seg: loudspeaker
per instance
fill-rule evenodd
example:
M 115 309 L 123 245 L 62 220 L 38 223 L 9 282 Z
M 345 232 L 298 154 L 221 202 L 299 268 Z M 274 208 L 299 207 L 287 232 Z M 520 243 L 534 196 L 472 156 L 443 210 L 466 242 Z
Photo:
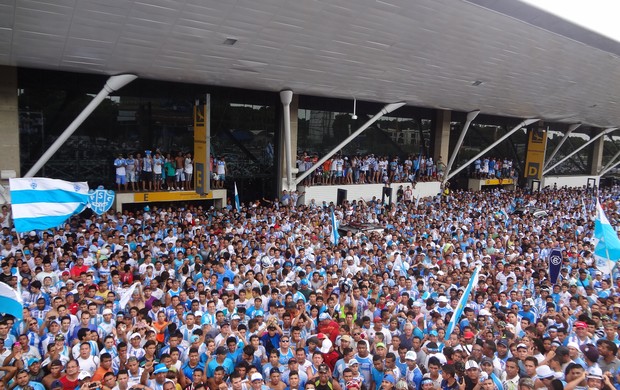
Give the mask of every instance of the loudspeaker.
M 382 190 L 382 203 L 384 204 L 391 205 L 392 201 L 392 188 L 390 187 L 383 187 Z M 385 200 L 387 196 L 388 200 L 387 204 L 385 201 Z
M 343 189 L 338 189 L 337 192 L 337 205 L 340 206 L 342 205 L 347 198 L 347 190 Z

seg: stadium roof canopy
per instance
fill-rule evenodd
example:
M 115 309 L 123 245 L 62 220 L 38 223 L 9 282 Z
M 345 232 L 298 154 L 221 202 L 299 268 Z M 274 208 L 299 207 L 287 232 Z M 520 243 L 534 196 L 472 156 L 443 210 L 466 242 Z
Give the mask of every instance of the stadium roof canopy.
M 36 68 L 104 74 L 133 73 L 145 78 L 276 91 L 289 87 L 297 93 L 383 102 L 406 101 L 409 105 L 465 111 L 479 109 L 482 113 L 519 117 L 536 117 L 551 121 L 607 127 L 620 125 L 620 44 L 519 1 L 492 0 L 238 0 L 14 0 L 0 4 L 0 64 Z

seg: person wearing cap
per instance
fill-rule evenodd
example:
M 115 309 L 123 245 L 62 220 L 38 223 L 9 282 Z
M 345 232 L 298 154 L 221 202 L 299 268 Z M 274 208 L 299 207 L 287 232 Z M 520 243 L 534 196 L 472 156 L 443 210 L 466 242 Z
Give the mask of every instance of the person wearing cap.
M 254 372 L 250 377 L 250 381 L 251 389 L 254 390 L 267 390 L 270 388 L 263 383 L 263 377 L 260 373 L 256 372 Z
M 58 381 L 62 376 L 63 364 L 60 360 L 56 359 L 51 361 L 49 365 L 49 374 L 44 377 L 41 382 L 46 388 L 50 388 L 53 381 Z M 60 386 L 62 387 L 62 383 Z
M 164 363 L 159 363 L 154 365 L 150 361 L 145 367 L 144 371 L 143 371 L 141 383 L 146 386 L 150 389 L 155 390 L 163 390 L 164 384 L 169 381 L 172 382 L 171 380 L 166 378 L 166 374 L 168 373 L 169 369 Z
M 477 362 L 473 360 L 469 360 L 465 362 L 465 378 L 464 376 L 466 388 L 468 390 L 472 389 L 478 385 L 480 381 L 481 371 Z
M 99 323 L 98 327 L 97 332 L 102 340 L 108 335 L 112 334 L 116 326 L 116 322 L 112 319 L 113 313 L 111 309 L 104 309 L 102 313 L 103 320 Z
M 282 381 L 288 386 L 291 387 L 290 379 L 291 373 L 296 372 L 297 374 L 297 383 L 298 387 L 304 387 L 307 381 L 308 381 L 308 377 L 306 372 L 300 368 L 299 364 L 296 358 L 291 358 L 288 362 L 288 366 L 283 370 L 281 377 Z
M 586 371 L 593 367 L 598 367 L 598 361 L 600 356 L 599 352 L 597 348 L 594 344 L 588 343 L 589 344 L 584 344 L 580 346 L 580 350 L 582 354 L 584 360 L 585 366 Z M 563 348 L 567 350 L 566 346 Z
M 406 368 L 405 372 L 403 373 L 406 381 L 410 388 L 420 389 L 423 374 L 421 370 L 417 364 L 417 355 L 415 351 L 412 350 L 407 352 L 405 356 Z
M 129 336 L 128 355 L 135 357 L 139 360 L 143 358 L 146 352 L 141 346 L 143 337 L 138 331 L 140 330 L 134 327 L 134 332 Z
M 318 375 L 318 379 L 315 376 L 314 383 L 316 390 L 343 390 L 338 382 L 338 381 L 332 378 L 328 366 L 325 364 L 320 364 L 317 371 Z
M 443 317 L 448 313 L 453 311 L 453 309 L 449 306 L 448 305 L 449 301 L 448 297 L 444 295 L 441 295 L 437 298 L 438 306 L 435 310 Z
M 587 381 L 586 381 L 588 389 L 601 389 L 605 388 L 606 389 L 610 388 L 613 389 L 614 387 L 610 380 L 609 376 L 603 374 L 602 370 L 598 367 L 592 367 L 587 373 Z
M 367 333 L 370 340 L 374 342 L 376 338 L 376 334 L 381 333 L 383 334 L 383 341 L 384 345 L 389 345 L 391 342 L 392 336 L 389 330 L 384 327 L 383 323 L 382 318 L 377 316 L 373 320 L 373 328 L 369 329 Z
M 378 385 L 377 389 L 392 390 L 396 384 L 396 380 L 395 378 L 392 374 L 388 374 L 383 377 L 380 387 Z
M 588 326 L 586 322 L 582 321 L 576 321 L 573 325 L 574 333 L 568 337 L 568 343 L 573 342 L 577 343 L 580 346 L 585 344 L 589 344 L 593 343 L 591 338 L 588 335 Z
M 535 313 L 531 311 L 532 307 L 534 303 L 533 299 L 529 298 L 528 298 L 523 301 L 522 308 L 522 310 L 518 312 L 518 315 L 522 318 L 527 318 L 532 324 L 536 322 L 536 317 Z
M 548 389 L 552 389 L 552 382 L 555 378 L 555 372 L 547 365 L 541 365 L 536 368 L 536 374 L 535 387 L 537 388 L 544 387 Z
M 281 371 L 277 368 L 271 368 L 269 374 L 269 380 L 266 384 L 270 389 L 275 390 L 282 390 L 286 389 L 287 385 L 281 380 Z
M 320 314 L 318 319 L 319 321 L 317 329 L 317 332 L 325 334 L 334 344 L 336 340 L 340 333 L 338 323 L 332 319 L 332 318 L 329 314 L 324 312 Z
M 54 380 L 54 381 L 50 383 L 50 385 L 45 388 L 49 388 L 51 390 L 59 390 L 63 389 L 63 384 L 58 380 Z
M 224 368 L 227 374 L 232 373 L 234 369 L 234 365 L 233 361 L 227 356 L 229 351 L 225 346 L 218 346 L 215 351 L 215 358 L 209 360 L 207 365 L 206 372 L 207 377 L 212 377 L 217 367 L 220 366 Z M 194 349 L 190 349 L 190 361 L 186 364 L 189 368 L 189 364 L 192 360 L 191 354 Z M 195 354 L 197 361 L 198 352 L 197 354 L 197 350 Z M 185 368 L 182 370 L 185 372 Z M 193 370 L 196 366 L 191 369 Z
M 41 359 L 38 357 L 32 357 L 27 360 L 27 369 L 29 373 L 31 381 L 41 382 L 44 376 L 44 372 L 41 369 Z

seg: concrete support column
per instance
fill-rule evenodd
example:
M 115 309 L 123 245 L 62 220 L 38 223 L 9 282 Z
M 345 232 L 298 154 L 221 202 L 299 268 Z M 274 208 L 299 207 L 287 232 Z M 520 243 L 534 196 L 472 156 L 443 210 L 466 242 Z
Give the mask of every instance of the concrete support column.
M 590 174 L 593 175 L 598 175 L 603 166 L 602 164 L 604 149 L 604 144 L 605 136 L 603 136 L 594 141 L 590 163 L 591 167 Z
M 290 104 L 290 133 L 292 157 L 294 172 L 296 172 L 297 144 L 298 138 L 298 119 L 299 99 L 299 95 L 293 94 L 292 100 Z M 280 147 L 279 160 L 276 165 L 280 167 L 281 177 L 279 183 L 280 186 L 286 179 L 286 173 L 287 171 L 285 153 L 285 140 L 284 131 L 283 129 L 284 125 L 283 123 L 280 138 Z M 280 193 L 284 187 L 279 188 Z
M 20 156 L 18 108 L 17 83 L 17 68 L 6 66 L 0 66 L 0 169 L 5 170 L 15 170 L 16 177 L 20 177 Z
M 449 159 L 450 128 L 451 116 L 451 111 L 447 110 L 436 110 L 436 118 L 435 123 L 433 160 L 438 162 L 440 155 L 445 165 Z

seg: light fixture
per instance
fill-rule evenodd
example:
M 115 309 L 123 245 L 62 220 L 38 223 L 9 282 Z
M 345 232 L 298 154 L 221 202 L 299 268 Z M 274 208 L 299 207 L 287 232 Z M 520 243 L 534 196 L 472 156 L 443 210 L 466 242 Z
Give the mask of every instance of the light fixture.
M 230 37 L 229 37 L 224 40 L 223 45 L 233 46 L 234 45 L 237 43 L 238 39 Z
M 358 118 L 356 114 L 356 98 L 354 98 L 353 109 L 353 113 L 351 118 L 354 120 L 356 120 Z
M 482 82 L 484 81 L 477 80 L 473 82 L 472 81 L 472 86 L 478 86 L 484 83 Z

